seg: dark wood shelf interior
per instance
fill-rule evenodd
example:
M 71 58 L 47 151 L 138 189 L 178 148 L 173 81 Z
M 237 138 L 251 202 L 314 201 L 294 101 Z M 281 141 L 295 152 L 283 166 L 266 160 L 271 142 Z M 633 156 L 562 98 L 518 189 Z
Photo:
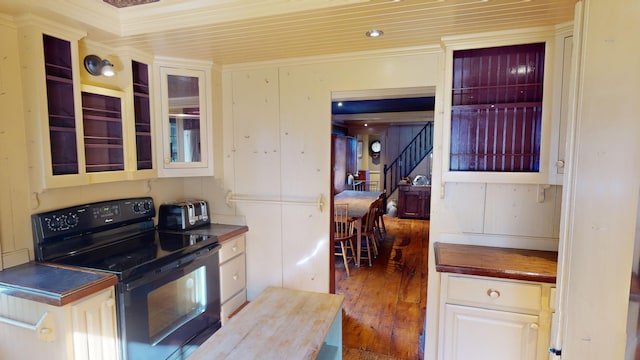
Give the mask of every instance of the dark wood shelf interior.
M 153 169 L 152 152 L 152 140 L 149 97 L 149 82 L 148 65 L 137 61 L 132 61 L 132 77 L 134 92 L 134 110 L 135 114 L 136 144 L 137 170 Z
M 542 104 L 545 43 L 529 44 L 455 51 L 453 62 L 450 162 L 449 167 L 451 171 L 535 172 L 540 170 L 540 154 L 542 119 Z
M 78 165 L 73 82 L 72 73 L 71 43 L 43 33 L 43 45 L 45 68 L 45 76 L 47 91 L 47 99 L 49 118 L 50 148 L 52 163 L 52 175 L 78 174 Z
M 122 98 L 87 92 L 82 92 L 83 110 L 84 143 L 86 167 L 86 172 L 100 172 L 124 170 L 124 154 L 122 118 L 121 108 L 122 104 Z

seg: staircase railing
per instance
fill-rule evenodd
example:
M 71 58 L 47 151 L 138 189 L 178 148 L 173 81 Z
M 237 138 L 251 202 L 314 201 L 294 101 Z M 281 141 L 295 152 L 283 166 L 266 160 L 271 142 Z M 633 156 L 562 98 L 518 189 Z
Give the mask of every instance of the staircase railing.
M 389 165 L 384 165 L 384 186 L 383 188 L 388 196 L 397 189 L 401 179 L 409 175 L 417 166 L 433 149 L 433 122 L 429 121 L 401 152 L 395 160 Z

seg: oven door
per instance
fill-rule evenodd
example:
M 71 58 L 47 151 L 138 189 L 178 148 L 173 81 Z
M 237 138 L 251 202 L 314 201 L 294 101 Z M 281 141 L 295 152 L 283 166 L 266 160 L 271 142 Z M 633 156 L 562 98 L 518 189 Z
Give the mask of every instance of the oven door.
M 120 287 L 119 315 L 123 354 L 123 359 L 137 360 L 142 359 L 166 359 L 170 357 L 183 358 L 206 338 L 202 334 L 210 335 L 220 328 L 220 305 L 218 243 L 169 264 L 142 278 L 122 283 Z

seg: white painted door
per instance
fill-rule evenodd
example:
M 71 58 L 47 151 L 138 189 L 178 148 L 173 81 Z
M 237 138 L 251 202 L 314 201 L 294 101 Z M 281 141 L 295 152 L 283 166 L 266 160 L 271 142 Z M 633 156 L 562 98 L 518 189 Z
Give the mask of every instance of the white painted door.
M 445 313 L 444 347 L 440 360 L 535 360 L 537 351 L 538 323 L 538 316 L 502 311 L 490 310 L 465 306 L 445 304 Z

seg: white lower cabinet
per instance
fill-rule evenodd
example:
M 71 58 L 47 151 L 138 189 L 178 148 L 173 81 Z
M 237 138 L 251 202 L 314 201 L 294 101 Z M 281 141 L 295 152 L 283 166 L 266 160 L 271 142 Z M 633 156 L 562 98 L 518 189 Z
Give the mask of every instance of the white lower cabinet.
M 439 360 L 542 360 L 547 358 L 550 325 L 549 296 L 550 284 L 442 273 L 439 343 Z
M 16 297 L 0 294 L 0 359 L 10 359 L 93 360 L 111 360 L 119 358 L 116 321 L 114 289 L 110 287 L 64 306 L 56 306 Z
M 117 327 L 113 289 L 109 289 L 98 293 L 71 305 L 71 321 L 73 332 L 74 355 L 76 359 L 90 359 L 95 360 L 102 359 L 106 360 L 113 359 L 117 359 L 119 354 L 116 329 Z
M 245 244 L 245 235 L 240 235 L 221 243 L 220 258 L 220 285 L 221 307 L 221 319 L 223 326 L 231 315 L 246 302 L 246 267 Z
M 464 306 L 445 304 L 446 323 L 444 351 L 444 359 L 467 360 L 480 360 L 484 359 L 499 360 L 512 360 L 516 359 L 529 360 L 535 360 L 538 335 L 538 317 L 536 316 Z

